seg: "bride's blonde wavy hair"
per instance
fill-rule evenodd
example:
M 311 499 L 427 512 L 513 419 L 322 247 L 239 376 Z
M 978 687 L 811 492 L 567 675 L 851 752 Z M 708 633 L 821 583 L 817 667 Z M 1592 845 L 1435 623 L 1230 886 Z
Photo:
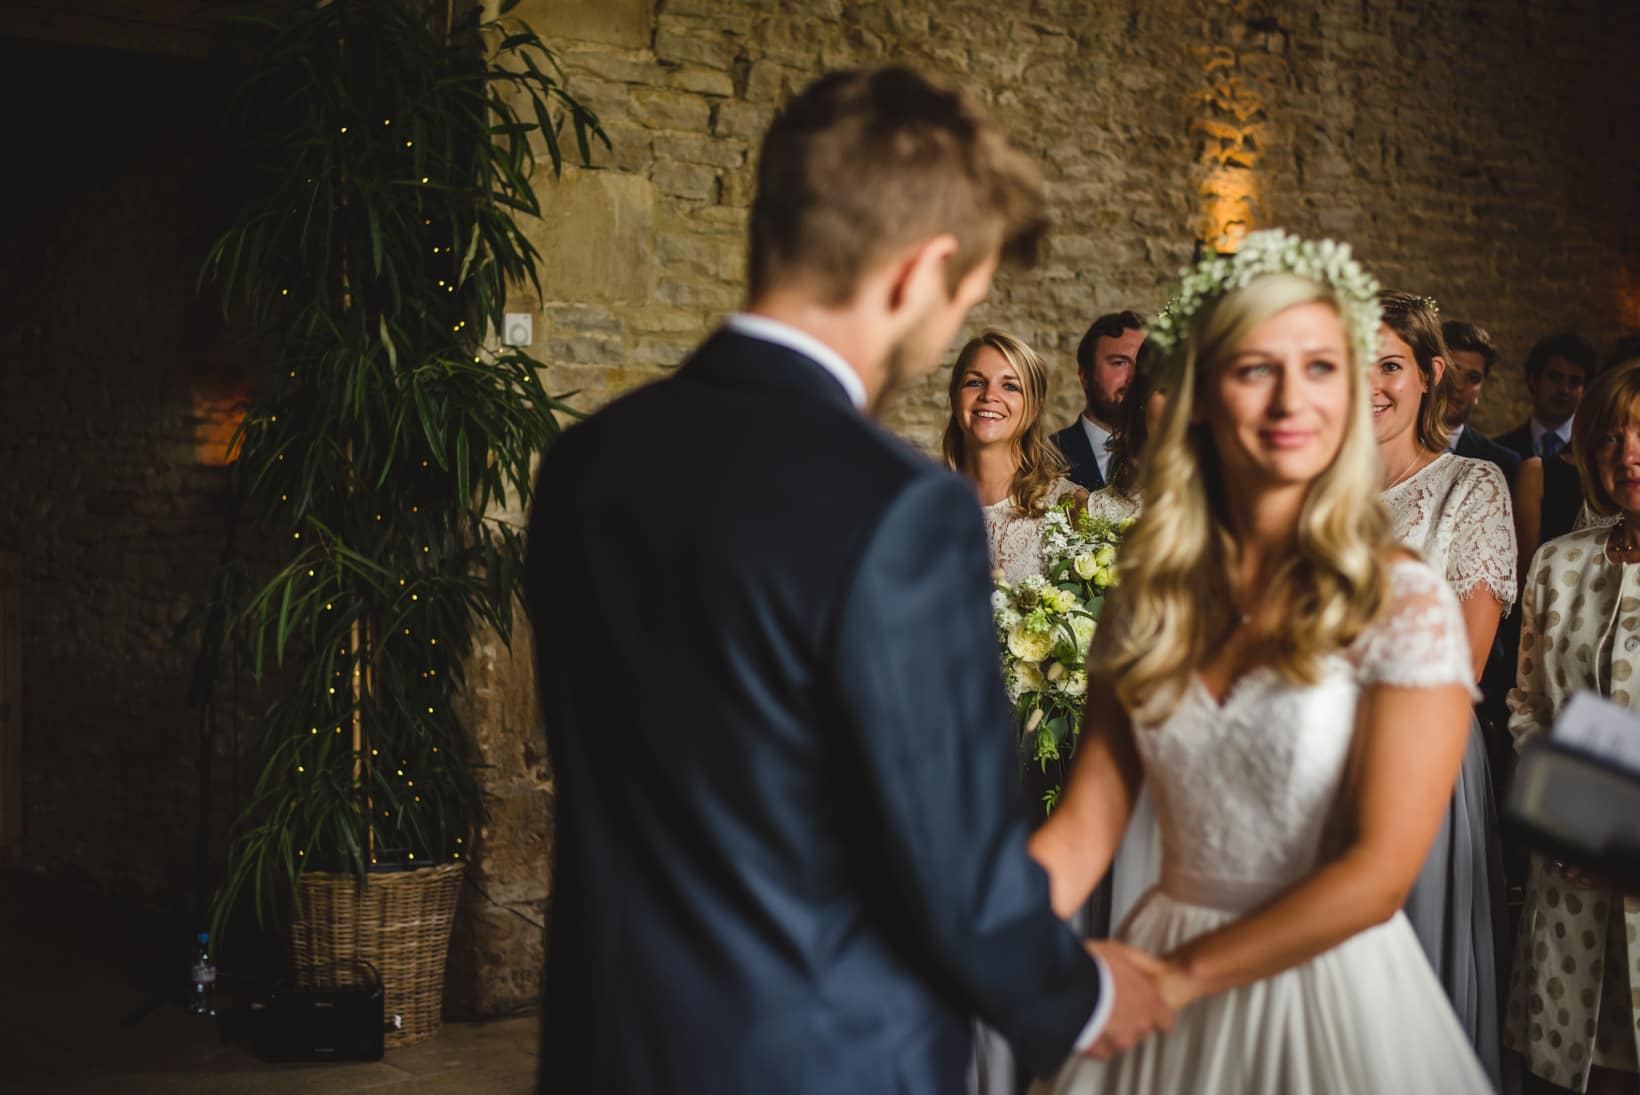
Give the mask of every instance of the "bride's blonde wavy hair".
M 989 347 L 1002 354 L 1021 383 L 1023 427 L 1012 445 L 1017 463 L 1009 492 L 1015 512 L 1024 517 L 1040 517 L 1047 511 L 1049 490 L 1070 468 L 1049 437 L 1042 418 L 1048 391 L 1048 366 L 1042 357 L 1020 338 L 1002 330 L 988 328 L 963 346 L 953 367 L 948 388 L 949 419 L 942 440 L 942 453 L 949 467 L 960 472 L 967 472 L 967 438 L 959 423 L 959 395 L 967 370 L 981 349 Z
M 1275 272 L 1202 305 L 1165 364 L 1162 379 L 1171 394 L 1156 436 L 1149 441 L 1141 470 L 1139 495 L 1146 500 L 1143 515 L 1125 537 L 1119 555 L 1120 584 L 1108 606 L 1090 658 L 1091 671 L 1109 676 L 1126 710 L 1152 720 L 1176 706 L 1191 678 L 1230 637 L 1237 625 L 1233 575 L 1237 554 L 1219 461 L 1206 425 L 1192 423 L 1202 393 L 1256 326 L 1290 308 L 1319 301 L 1335 307 L 1345 328 L 1350 400 L 1340 452 L 1309 488 L 1298 522 L 1295 551 L 1277 569 L 1263 595 L 1277 604 L 1275 631 L 1266 638 L 1276 670 L 1294 683 L 1314 683 L 1324 656 L 1348 646 L 1379 612 L 1386 592 L 1385 561 L 1395 542 L 1379 502 L 1380 459 L 1372 431 L 1364 363 L 1357 361 L 1349 312 L 1326 285 L 1295 275 Z

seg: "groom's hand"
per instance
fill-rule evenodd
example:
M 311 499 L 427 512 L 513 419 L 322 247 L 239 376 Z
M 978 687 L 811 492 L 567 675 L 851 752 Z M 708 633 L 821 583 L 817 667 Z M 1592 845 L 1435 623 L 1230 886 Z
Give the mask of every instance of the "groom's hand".
M 1157 981 L 1165 967 L 1154 957 L 1115 941 L 1088 941 L 1088 951 L 1103 961 L 1109 973 L 1114 997 L 1113 1008 L 1101 1034 L 1085 1052 L 1086 1056 L 1103 1062 L 1131 1048 L 1152 1033 L 1171 1029 L 1175 1015 L 1163 1000 Z

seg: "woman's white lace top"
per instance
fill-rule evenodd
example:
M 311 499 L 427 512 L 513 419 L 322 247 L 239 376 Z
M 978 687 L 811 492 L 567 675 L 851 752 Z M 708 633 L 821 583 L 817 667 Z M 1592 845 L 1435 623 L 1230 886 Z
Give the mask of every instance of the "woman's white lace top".
M 1517 549 L 1510 492 L 1500 468 L 1489 462 L 1444 453 L 1414 475 L 1381 494 L 1396 537 L 1419 554 L 1443 576 L 1459 598 L 1466 598 L 1483 585 L 1507 611 L 1516 599 Z
M 1022 516 L 1015 509 L 1011 497 L 982 508 L 989 542 L 992 566 L 1002 570 L 1008 581 L 1017 582 L 1026 577 L 1042 573 L 1044 565 L 1041 551 L 1042 519 Z M 1076 493 L 1079 488 L 1069 480 L 1061 478 L 1049 488 L 1046 504 L 1051 507 L 1068 495 Z
M 1136 498 L 1123 493 L 1114 487 L 1107 487 L 1091 493 L 1087 505 L 1088 512 L 1094 516 L 1116 521 L 1135 519 L 1140 515 L 1141 506 Z
M 1364 688 L 1377 684 L 1423 689 L 1458 684 L 1474 694 L 1469 645 L 1457 599 L 1435 571 L 1420 561 L 1402 560 L 1389 565 L 1387 602 L 1381 616 L 1346 650 L 1323 659 L 1321 677 L 1314 685 L 1293 684 L 1268 665 L 1245 673 L 1219 703 L 1195 676 L 1177 706 L 1157 722 L 1137 722 L 1135 737 L 1162 831 L 1165 888 L 1180 899 L 1220 907 L 1247 908 L 1293 885 L 1312 871 L 1327 851 L 1326 840 L 1355 730 L 1356 706 Z

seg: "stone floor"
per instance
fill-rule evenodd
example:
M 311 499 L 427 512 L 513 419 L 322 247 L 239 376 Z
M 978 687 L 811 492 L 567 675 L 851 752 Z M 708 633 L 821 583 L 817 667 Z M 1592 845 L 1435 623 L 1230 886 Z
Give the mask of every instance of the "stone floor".
M 503 1095 L 530 1092 L 535 1068 L 535 1019 L 523 1017 L 480 1023 L 447 1023 L 439 1035 L 416 1046 L 388 1051 L 382 1062 L 314 1065 L 272 1065 L 261 1062 L 238 1040 L 224 1041 L 215 1021 L 187 1016 L 178 1001 L 154 996 L 150 963 L 142 961 L 143 942 L 153 931 L 128 915 L 103 916 L 92 902 L 26 871 L 0 871 L 0 1091 L 8 1093 L 175 1095 L 270 1095 L 286 1093 L 400 1095 Z

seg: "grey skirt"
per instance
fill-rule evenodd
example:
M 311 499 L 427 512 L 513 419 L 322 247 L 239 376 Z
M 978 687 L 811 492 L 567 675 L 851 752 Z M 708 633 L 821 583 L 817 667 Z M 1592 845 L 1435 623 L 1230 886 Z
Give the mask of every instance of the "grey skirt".
M 1504 939 L 1503 879 L 1497 821 L 1488 762 L 1479 719 L 1472 717 L 1464 759 L 1449 808 L 1430 852 L 1403 908 L 1490 1080 L 1501 1091 L 1505 1086 L 1500 1054 L 1500 976 L 1499 942 Z

